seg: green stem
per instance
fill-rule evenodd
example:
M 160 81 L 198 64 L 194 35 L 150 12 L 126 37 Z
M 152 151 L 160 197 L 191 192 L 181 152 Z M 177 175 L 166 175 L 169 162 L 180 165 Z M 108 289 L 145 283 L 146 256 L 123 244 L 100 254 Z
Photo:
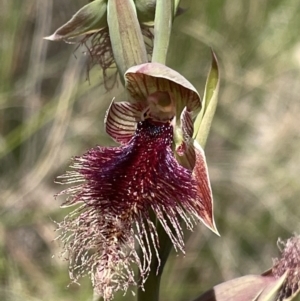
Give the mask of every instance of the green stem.
M 160 263 L 155 255 L 155 251 L 156 250 L 152 249 L 153 258 L 152 256 L 151 269 L 149 275 L 144 285 L 144 289 L 138 288 L 137 299 L 139 301 L 158 301 L 159 299 L 160 282 L 164 267 L 166 263 L 171 250 L 173 245 L 169 237 L 162 226 L 157 220 L 153 211 L 150 216 L 153 223 L 156 224 L 156 227 L 158 235 L 160 248 L 158 249 L 159 253 Z
M 157 228 L 160 244 L 159 254 L 160 258 L 160 266 L 158 271 L 158 275 L 161 276 L 171 250 L 173 246 L 173 245 L 168 235 L 160 223 L 158 223 Z
M 146 282 L 145 282 L 143 291 L 141 288 L 138 288 L 137 299 L 139 301 L 158 301 L 159 299 L 159 293 L 160 285 L 161 275 L 156 275 L 156 271 L 155 267 L 151 268 L 151 270 Z

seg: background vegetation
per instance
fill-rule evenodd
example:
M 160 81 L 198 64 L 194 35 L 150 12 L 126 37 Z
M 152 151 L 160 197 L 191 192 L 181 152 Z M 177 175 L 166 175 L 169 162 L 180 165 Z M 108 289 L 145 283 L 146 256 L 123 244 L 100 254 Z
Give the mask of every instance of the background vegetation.
M 300 218 L 299 194 L 300 160 L 300 84 L 299 0 L 232 1 L 216 0 L 181 1 L 188 10 L 175 21 L 168 64 L 188 78 L 202 94 L 210 62 L 209 47 L 213 47 L 219 58 L 222 76 L 219 104 L 206 151 L 214 195 L 216 220 L 221 237 L 216 236 L 200 225 L 194 233 L 187 233 L 186 255 L 172 254 L 164 273 L 161 290 L 161 300 L 187 301 L 219 282 L 250 273 L 260 273 L 269 268 L 278 253 L 276 243 L 278 236 L 284 239 L 299 230 Z M 114 144 L 103 130 L 103 117 L 108 104 L 113 97 L 124 99 L 120 85 L 107 93 L 101 83 L 101 71 L 96 66 L 90 74 L 90 81 L 86 81 L 84 47 L 74 52 L 75 45 L 46 42 L 41 38 L 50 34 L 67 20 L 84 4 L 86 0 L 46 0 L 42 1 L 2 0 L 0 4 L 0 230 L 0 301 L 35 300 L 92 300 L 91 282 L 86 278 L 80 286 L 72 285 L 67 289 L 69 281 L 66 262 L 59 258 L 60 247 L 54 239 L 56 235 L 53 220 L 61 220 L 68 209 L 59 209 L 61 199 L 55 200 L 53 195 L 62 189 L 53 180 L 67 168 L 71 156 L 78 155 L 96 144 Z M 129 291 L 126 296 L 115 300 L 133 300 Z

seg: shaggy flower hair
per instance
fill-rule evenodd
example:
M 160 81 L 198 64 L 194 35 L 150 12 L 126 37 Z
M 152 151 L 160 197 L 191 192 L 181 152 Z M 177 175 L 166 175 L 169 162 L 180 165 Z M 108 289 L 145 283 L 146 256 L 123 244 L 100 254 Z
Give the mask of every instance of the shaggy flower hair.
M 300 287 L 300 272 L 299 274 L 300 266 L 300 236 L 296 235 L 288 239 L 286 242 L 279 240 L 278 243 L 280 247 L 281 251 L 281 258 L 274 259 L 272 273 L 278 278 L 285 274 L 287 272 L 286 280 L 280 292 L 277 300 L 281 301 L 287 299 L 295 294 L 299 293 Z

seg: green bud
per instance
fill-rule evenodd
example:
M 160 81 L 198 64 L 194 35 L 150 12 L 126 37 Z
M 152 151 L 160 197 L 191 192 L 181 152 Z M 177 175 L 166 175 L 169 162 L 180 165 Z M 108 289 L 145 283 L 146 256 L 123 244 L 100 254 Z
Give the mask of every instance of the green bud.
M 107 13 L 107 0 L 96 0 L 81 8 L 69 21 L 55 31 L 55 33 L 50 36 L 43 38 L 45 39 L 54 41 L 73 38 L 78 36 L 92 33 L 98 31 L 102 28 L 107 27 L 106 11 Z
M 137 15 L 140 23 L 145 23 L 151 26 L 151 25 L 155 24 L 153 23 L 155 16 L 155 14 L 156 0 L 134 0 L 137 12 Z
M 136 6 L 137 14 L 140 23 L 142 23 L 149 26 L 154 26 L 155 13 L 157 2 L 157 0 L 134 0 Z M 182 14 L 185 10 L 185 9 L 180 8 L 179 5 L 180 0 L 171 0 L 174 2 L 173 9 L 173 17 L 178 16 Z

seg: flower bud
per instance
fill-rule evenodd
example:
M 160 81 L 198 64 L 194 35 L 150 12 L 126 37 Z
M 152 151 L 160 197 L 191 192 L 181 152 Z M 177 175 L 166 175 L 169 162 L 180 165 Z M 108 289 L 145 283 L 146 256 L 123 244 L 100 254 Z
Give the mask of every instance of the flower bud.
M 137 12 L 138 20 L 139 18 L 140 23 L 149 23 L 149 25 L 152 25 L 155 17 L 156 0 L 134 0 Z

